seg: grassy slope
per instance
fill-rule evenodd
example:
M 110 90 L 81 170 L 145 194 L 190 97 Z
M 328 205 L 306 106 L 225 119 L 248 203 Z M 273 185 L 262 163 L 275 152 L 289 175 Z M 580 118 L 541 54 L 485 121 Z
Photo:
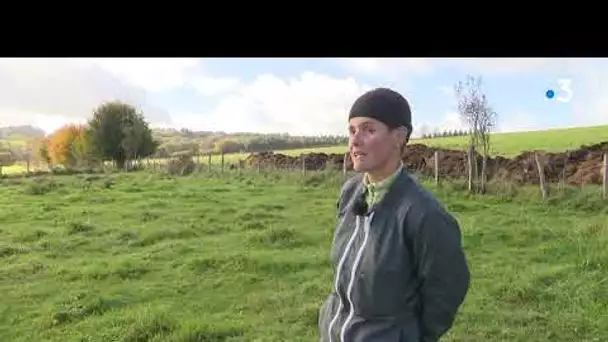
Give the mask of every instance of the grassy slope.
M 514 156 L 524 151 L 538 149 L 555 152 L 559 152 L 578 148 L 582 145 L 588 145 L 604 141 L 608 141 L 608 125 L 606 126 L 583 127 L 564 129 L 555 129 L 543 131 L 505 133 L 493 134 L 491 142 L 493 149 L 492 153 L 507 156 Z M 446 137 L 448 138 L 424 139 L 415 139 L 410 143 L 420 143 L 431 146 L 435 146 L 458 149 L 466 149 L 467 143 L 467 137 Z M 330 153 L 344 153 L 348 148 L 344 146 L 338 146 L 325 148 L 306 150 L 304 153 L 311 151 Z M 300 154 L 304 150 L 292 150 L 284 152 L 291 154 Z
M 28 138 L 25 138 L 21 139 L 0 139 L 0 146 L 22 147 L 26 146 Z
M 94 180 L 90 187 L 79 177 L 54 177 L 61 186 L 41 195 L 31 194 L 48 188 L 44 183 L 26 179 L 23 184 L 0 187 L 0 294 L 0 341 L 181 341 L 315 341 L 317 309 L 329 291 L 332 279 L 328 256 L 334 222 L 335 198 L 340 182 L 320 182 L 319 175 L 307 176 L 304 187 L 301 175 L 264 178 L 259 175 L 223 178 L 203 176 L 175 179 L 142 173 L 116 176 L 114 187 L 106 188 L 104 179 Z M 449 189 L 434 190 L 460 220 L 473 277 L 472 289 L 454 328 L 446 341 L 608 341 L 608 289 L 607 285 L 608 245 L 607 208 L 596 199 L 579 193 L 551 204 L 540 204 L 535 187 L 533 200 L 524 195 L 513 201 L 494 197 L 474 198 Z

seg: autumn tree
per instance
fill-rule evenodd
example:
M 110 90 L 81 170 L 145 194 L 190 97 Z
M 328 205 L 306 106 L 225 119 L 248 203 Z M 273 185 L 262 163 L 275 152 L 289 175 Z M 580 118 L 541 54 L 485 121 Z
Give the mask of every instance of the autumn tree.
M 87 164 L 89 160 L 87 142 L 87 127 L 84 125 L 69 124 L 60 128 L 47 137 L 47 143 L 46 150 L 41 149 L 39 152 L 46 153 L 52 164 L 61 165 L 67 168 L 72 168 Z
M 458 111 L 462 120 L 466 123 L 469 128 L 469 151 L 474 152 L 481 149 L 482 159 L 482 164 L 480 188 L 480 192 L 485 192 L 486 184 L 486 167 L 491 145 L 490 142 L 490 133 L 495 127 L 497 120 L 497 114 L 490 105 L 487 96 L 483 90 L 481 77 L 476 78 L 469 75 L 464 82 L 460 81 L 454 86 L 458 104 Z M 475 176 L 477 176 L 477 162 L 472 163 L 475 170 Z M 469 187 L 471 188 L 472 181 L 470 178 Z M 475 156 L 475 153 L 470 154 Z
M 88 134 L 93 154 L 103 160 L 114 160 L 119 168 L 124 168 L 126 161 L 146 157 L 154 154 L 159 144 L 153 139 L 151 129 L 141 113 L 134 107 L 126 103 L 118 101 L 104 103 L 96 108 L 93 114 L 93 118 L 89 122 L 89 127 Z

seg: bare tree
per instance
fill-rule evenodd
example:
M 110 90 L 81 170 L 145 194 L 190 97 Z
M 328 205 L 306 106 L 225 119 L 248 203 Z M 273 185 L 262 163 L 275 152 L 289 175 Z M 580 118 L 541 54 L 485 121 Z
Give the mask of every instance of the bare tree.
M 26 166 L 26 172 L 29 173 L 31 172 L 31 166 L 32 162 L 34 159 L 34 141 L 29 140 L 27 143 L 24 147 L 18 150 L 18 154 L 17 159 L 21 160 L 21 161 L 25 162 Z
M 465 82 L 459 81 L 455 86 L 455 91 L 458 103 L 458 111 L 461 118 L 467 125 L 470 129 L 469 136 L 469 147 L 470 155 L 475 156 L 477 150 L 481 150 L 482 160 L 481 180 L 479 190 L 484 193 L 486 189 L 487 171 L 487 159 L 489 155 L 491 146 L 490 141 L 490 134 L 496 125 L 498 115 L 492 108 L 482 87 L 482 81 L 481 77 L 475 77 L 467 75 Z M 473 159 L 471 163 L 474 168 L 474 173 L 476 181 L 478 176 L 477 167 L 477 161 Z M 470 179 L 469 189 L 472 188 Z
M 11 149 L 10 144 L 1 144 L 0 147 L 0 176 L 2 176 L 2 171 L 3 167 L 7 167 L 13 165 L 16 161 L 15 155 L 13 153 Z

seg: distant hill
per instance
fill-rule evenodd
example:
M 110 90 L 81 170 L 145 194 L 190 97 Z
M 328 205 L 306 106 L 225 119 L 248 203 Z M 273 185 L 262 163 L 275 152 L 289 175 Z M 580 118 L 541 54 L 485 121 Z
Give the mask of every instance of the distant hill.
M 186 129 L 173 129 L 153 128 L 153 136 L 161 143 L 156 157 L 166 157 L 174 154 L 188 151 L 194 153 L 203 153 L 224 151 L 225 153 L 244 152 L 257 152 L 289 149 L 322 147 L 347 144 L 347 136 L 294 136 L 287 134 L 233 133 L 206 131 L 193 131 Z M 27 141 L 43 138 L 46 134 L 43 130 L 31 125 L 19 126 L 0 127 L 0 142 L 9 142 L 13 148 L 19 148 L 25 145 Z
M 157 155 L 162 157 L 186 151 L 197 153 L 217 152 L 222 151 L 226 153 L 247 152 L 256 152 L 304 148 L 325 147 L 339 145 L 347 143 L 348 139 L 345 135 L 301 136 L 296 136 L 283 133 L 268 134 L 243 132 L 241 133 L 233 133 L 206 131 L 193 131 L 186 129 L 153 129 L 153 134 L 156 140 L 161 142 Z
M 45 131 L 37 127 L 30 125 L 22 125 L 20 126 L 16 126 L 0 127 L 0 140 L 6 140 L 11 141 L 22 142 L 27 141 L 33 139 L 38 139 L 43 137 L 46 135 Z

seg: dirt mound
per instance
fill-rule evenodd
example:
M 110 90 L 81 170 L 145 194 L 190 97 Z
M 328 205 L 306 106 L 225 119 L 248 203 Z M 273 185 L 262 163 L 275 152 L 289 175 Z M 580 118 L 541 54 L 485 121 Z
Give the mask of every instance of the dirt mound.
M 299 169 L 306 168 L 306 170 L 321 170 L 331 168 L 338 169 L 342 169 L 345 156 L 344 154 L 335 154 L 315 153 L 303 154 L 299 156 L 291 156 L 272 152 L 252 153 L 246 158 L 245 163 L 248 167 L 257 168 L 295 169 Z M 347 166 L 352 169 L 352 164 Z
M 539 154 L 540 159 L 544 166 L 545 176 L 549 182 L 554 183 L 561 181 L 574 185 L 587 184 L 602 184 L 602 172 L 603 154 L 608 152 L 608 141 L 597 144 L 582 147 L 576 150 L 559 153 L 551 153 L 540 151 L 526 151 L 512 158 L 507 158 L 498 156 L 487 159 L 488 178 L 524 184 L 538 184 L 539 178 L 535 161 L 535 153 Z M 431 147 L 421 144 L 411 144 L 404 152 L 402 157 L 406 168 L 414 172 L 430 175 L 434 175 L 434 153 L 438 150 L 440 174 L 441 178 L 462 178 L 467 177 L 467 160 L 465 151 Z M 268 152 L 250 154 L 244 162 L 249 167 L 285 169 L 300 169 L 304 167 L 308 170 L 342 169 L 345 158 L 344 154 L 311 153 L 298 156 L 290 156 L 278 153 Z M 478 170 L 481 170 L 481 156 L 478 155 Z M 347 169 L 352 169 L 352 163 L 347 159 Z

